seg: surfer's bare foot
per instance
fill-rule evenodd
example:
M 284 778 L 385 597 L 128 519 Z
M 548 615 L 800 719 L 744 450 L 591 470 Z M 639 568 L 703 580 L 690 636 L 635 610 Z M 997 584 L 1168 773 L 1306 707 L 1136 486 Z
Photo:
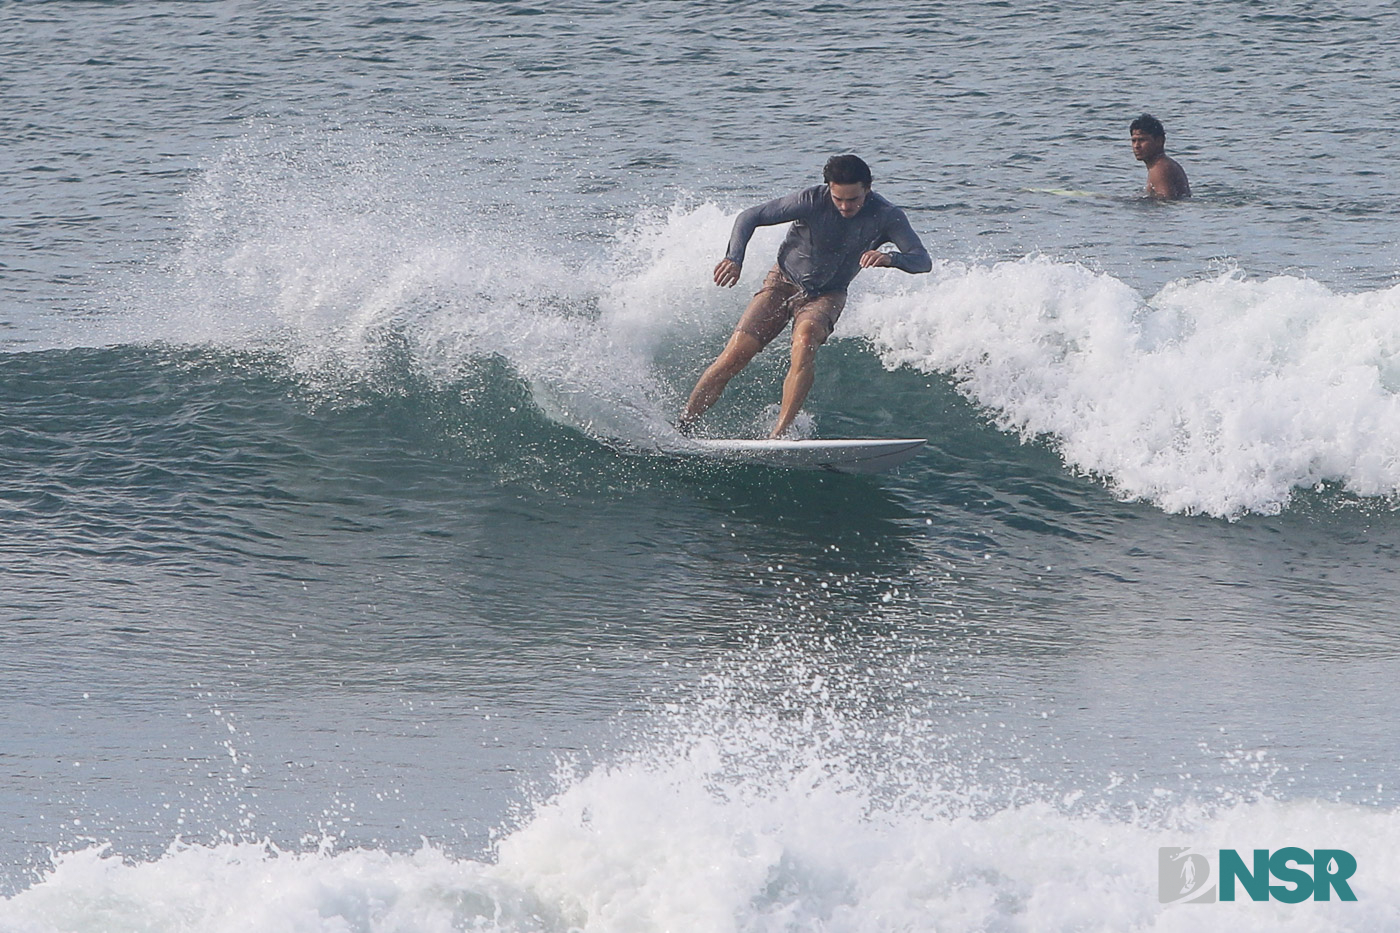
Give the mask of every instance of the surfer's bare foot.
M 677 432 L 686 438 L 693 437 L 698 419 L 697 417 L 683 415 L 675 421 L 674 426 Z

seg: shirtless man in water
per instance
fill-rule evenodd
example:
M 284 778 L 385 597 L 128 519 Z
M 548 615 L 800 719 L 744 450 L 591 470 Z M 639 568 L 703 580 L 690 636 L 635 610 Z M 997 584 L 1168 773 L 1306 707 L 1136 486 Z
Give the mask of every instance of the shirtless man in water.
M 1130 123 L 1130 139 L 1135 158 L 1143 163 L 1147 169 L 1146 196 L 1160 200 L 1173 200 L 1191 197 L 1191 193 L 1186 174 L 1180 165 L 1173 159 L 1165 155 L 1165 131 L 1161 121 L 1149 114 L 1143 114 Z
M 683 433 L 690 434 L 701 415 L 717 401 L 729 381 L 792 321 L 791 366 L 784 381 L 780 414 L 770 437 L 780 439 L 789 429 L 813 384 L 816 349 L 830 336 L 845 304 L 848 284 L 862 268 L 893 267 L 912 274 L 931 271 L 932 260 L 901 210 L 871 189 L 872 177 L 868 165 L 853 154 L 829 158 L 824 168 L 824 184 L 805 189 L 744 211 L 736 219 L 725 257 L 714 269 L 714 283 L 723 288 L 738 283 L 747 245 L 757 227 L 792 222 L 773 266 L 737 324 L 725 348 L 699 379 L 676 426 Z M 897 253 L 876 249 L 884 243 L 894 243 Z

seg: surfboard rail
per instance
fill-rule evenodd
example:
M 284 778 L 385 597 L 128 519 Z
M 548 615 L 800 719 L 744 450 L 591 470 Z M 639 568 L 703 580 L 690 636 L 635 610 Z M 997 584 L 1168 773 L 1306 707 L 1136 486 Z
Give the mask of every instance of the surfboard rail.
M 851 438 L 846 439 L 765 440 L 749 439 L 689 439 L 663 451 L 669 454 L 703 456 L 730 461 L 753 463 L 787 469 L 823 470 L 848 473 L 881 473 L 900 465 L 915 456 L 927 442 L 927 438 Z

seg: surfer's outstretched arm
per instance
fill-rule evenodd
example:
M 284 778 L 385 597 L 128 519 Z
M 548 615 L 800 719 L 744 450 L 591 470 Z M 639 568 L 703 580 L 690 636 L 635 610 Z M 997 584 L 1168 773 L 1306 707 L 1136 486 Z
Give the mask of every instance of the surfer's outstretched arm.
M 889 227 L 886 232 L 889 242 L 893 242 L 898 252 L 884 254 L 890 259 L 889 265 L 908 273 L 929 273 L 932 268 L 931 256 L 910 224 L 903 210 L 896 209 L 892 212 Z
M 767 202 L 741 212 L 736 218 L 726 252 L 726 259 L 738 266 L 743 264 L 747 246 L 755 230 L 761 226 L 770 226 L 802 219 L 809 211 L 810 205 L 803 192 L 799 191 Z

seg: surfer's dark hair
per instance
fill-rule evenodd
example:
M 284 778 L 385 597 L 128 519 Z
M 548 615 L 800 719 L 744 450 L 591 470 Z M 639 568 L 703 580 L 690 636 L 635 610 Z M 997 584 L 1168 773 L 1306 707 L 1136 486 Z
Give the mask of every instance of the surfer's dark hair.
M 1141 131 L 1149 136 L 1160 139 L 1165 139 L 1166 133 L 1163 125 L 1160 120 L 1148 113 L 1144 113 L 1130 123 L 1130 133 L 1134 131 Z
M 827 184 L 849 184 L 860 183 L 868 187 L 873 183 L 870 169 L 864 161 L 855 155 L 835 155 L 826 161 L 822 177 Z

